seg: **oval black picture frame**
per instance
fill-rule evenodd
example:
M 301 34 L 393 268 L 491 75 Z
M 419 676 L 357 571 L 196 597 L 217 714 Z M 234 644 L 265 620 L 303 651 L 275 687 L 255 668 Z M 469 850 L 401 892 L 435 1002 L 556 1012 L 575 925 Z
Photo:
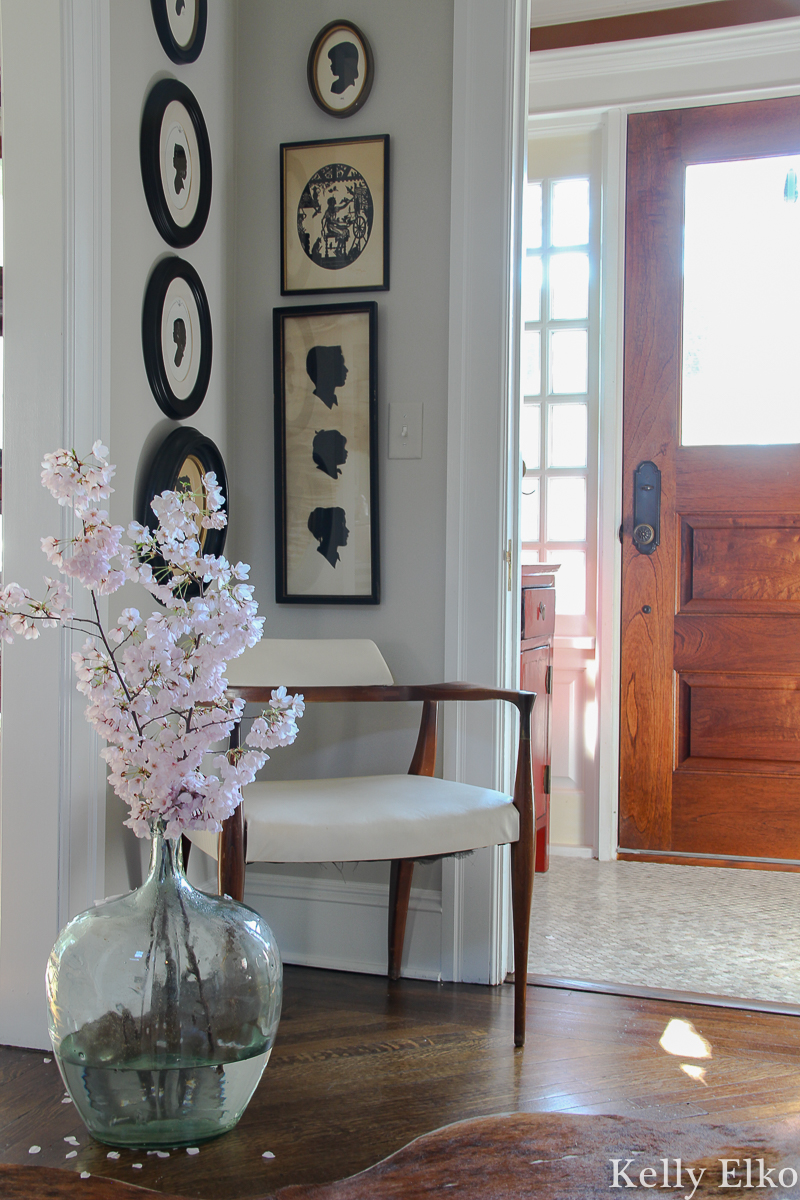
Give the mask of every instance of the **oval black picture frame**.
M 170 25 L 167 7 L 170 2 L 175 3 L 175 0 L 151 0 L 152 16 L 158 36 L 163 48 L 171 60 L 177 64 L 185 64 L 193 62 L 199 57 L 204 43 L 207 25 L 207 0 L 196 0 L 196 18 L 192 38 L 189 44 L 184 46 L 177 41 Z
M 174 255 L 157 263 L 147 284 L 142 313 L 142 345 L 146 374 L 153 394 L 160 408 L 171 419 L 180 420 L 193 415 L 203 403 L 210 380 L 213 350 L 211 315 L 204 287 L 197 272 L 191 264 Z M 176 394 L 164 356 L 161 334 L 165 302 L 172 283 L 176 278 L 184 281 L 197 307 L 198 327 L 191 329 L 192 348 L 199 339 L 200 347 L 196 381 L 189 395 L 183 399 Z
M 183 248 L 195 242 L 203 231 L 210 211 L 212 187 L 212 166 L 210 146 L 206 125 L 197 100 L 188 87 L 174 79 L 164 79 L 154 85 L 145 101 L 140 132 L 140 165 L 145 196 L 154 224 L 166 242 L 176 248 Z M 198 148 L 197 162 L 191 164 L 192 175 L 199 171 L 200 180 L 197 203 L 194 215 L 188 224 L 182 226 L 174 218 L 162 183 L 160 163 L 161 130 L 167 108 L 174 101 L 183 106 L 189 116 Z
M 323 27 L 317 35 L 311 47 L 307 63 L 307 78 L 312 97 L 317 105 L 329 115 L 338 118 L 349 117 L 362 108 L 370 94 L 374 78 L 374 59 L 369 41 L 360 29 L 350 21 L 341 19 L 332 21 Z M 318 64 L 325 44 L 338 29 L 344 31 L 359 43 L 364 56 L 365 66 L 364 78 L 352 102 L 341 108 L 333 106 L 326 98 L 326 94 L 321 89 L 318 74 Z M 345 78 L 340 74 L 339 78 Z
M 151 507 L 152 498 L 167 490 L 175 490 L 187 459 L 194 458 L 205 473 L 214 472 L 224 496 L 223 511 L 229 516 L 228 480 L 222 455 L 213 441 L 193 427 L 182 426 L 170 433 L 156 451 L 148 469 L 140 496 L 136 520 L 153 531 L 158 523 Z M 204 554 L 219 556 L 223 552 L 228 528 L 226 524 L 222 529 L 207 529 L 202 549 Z M 199 594 L 199 588 L 195 585 L 185 591 L 182 598 L 187 599 Z M 164 565 L 163 560 L 152 560 L 154 572 Z

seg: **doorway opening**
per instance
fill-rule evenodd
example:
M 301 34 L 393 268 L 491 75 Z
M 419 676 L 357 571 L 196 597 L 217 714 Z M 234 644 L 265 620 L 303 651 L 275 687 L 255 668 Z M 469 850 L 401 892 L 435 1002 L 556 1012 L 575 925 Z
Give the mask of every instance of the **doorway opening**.
M 671 127 L 664 144 L 684 125 L 684 153 L 679 136 L 675 177 L 654 166 L 648 182 L 638 179 L 628 157 L 625 389 L 638 388 L 642 407 L 625 414 L 622 633 L 636 643 L 638 658 L 622 648 L 620 835 L 618 862 L 560 862 L 554 852 L 550 875 L 540 883 L 529 969 L 535 981 L 584 979 L 598 985 L 697 993 L 800 1012 L 800 976 L 783 913 L 793 898 L 800 848 L 800 805 L 794 799 L 800 768 L 800 716 L 793 707 L 800 690 L 800 663 L 794 661 L 800 592 L 800 448 L 794 428 L 797 336 L 787 337 L 758 375 L 744 361 L 743 320 L 757 352 L 790 321 L 796 299 L 783 293 L 793 262 L 799 143 L 794 137 L 800 100 L 784 98 L 631 114 L 628 147 L 646 159 L 654 153 L 653 129 Z M 655 546 L 634 543 L 634 471 L 648 462 L 660 472 L 662 502 Z M 778 246 L 777 284 L 765 278 L 764 247 Z M 716 120 L 727 129 L 716 151 L 701 136 Z M 747 127 L 751 112 L 762 130 L 732 143 L 732 127 Z M 722 243 L 726 261 L 709 275 L 708 256 Z M 669 628 L 659 640 L 649 618 L 669 613 Z M 753 196 L 768 191 L 771 217 L 759 216 Z M 775 647 L 771 655 L 747 636 L 749 624 Z M 770 417 L 765 389 L 785 406 Z M 698 399 L 702 380 L 718 408 Z M 731 872 L 733 864 L 763 869 Z

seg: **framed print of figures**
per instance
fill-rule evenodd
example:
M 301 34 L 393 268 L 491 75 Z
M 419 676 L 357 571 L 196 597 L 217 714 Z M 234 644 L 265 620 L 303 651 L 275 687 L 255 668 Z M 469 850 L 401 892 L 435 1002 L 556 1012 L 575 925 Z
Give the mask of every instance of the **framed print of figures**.
M 205 38 L 207 23 L 207 0 L 151 0 L 151 5 L 154 24 L 163 48 L 171 60 L 179 65 L 195 61 L 201 52 Z
M 374 71 L 372 50 L 364 34 L 352 23 L 341 19 L 328 24 L 319 32 L 310 50 L 307 66 L 308 83 L 313 99 L 322 110 L 332 116 L 340 118 L 348 117 L 360 109 L 367 99 L 372 87 Z
M 140 131 L 140 164 L 146 200 L 156 228 L 167 243 L 176 248 L 188 246 L 196 241 L 205 227 L 211 203 L 212 175 L 210 144 L 203 115 L 192 92 L 176 79 L 164 79 L 154 85 L 145 102 Z
M 389 136 L 285 144 L 281 145 L 281 294 L 292 294 L 381 290 L 389 288 Z
M 274 309 L 276 552 L 276 600 L 281 603 L 378 604 L 379 600 L 379 545 L 377 455 L 377 303 L 367 302 Z
M 189 263 L 171 255 L 157 264 L 152 273 L 146 289 L 142 319 L 142 336 L 143 354 L 148 381 L 156 401 L 168 417 L 177 421 L 193 415 L 203 402 L 210 380 L 212 356 L 212 330 L 210 313 L 205 291 L 197 273 Z

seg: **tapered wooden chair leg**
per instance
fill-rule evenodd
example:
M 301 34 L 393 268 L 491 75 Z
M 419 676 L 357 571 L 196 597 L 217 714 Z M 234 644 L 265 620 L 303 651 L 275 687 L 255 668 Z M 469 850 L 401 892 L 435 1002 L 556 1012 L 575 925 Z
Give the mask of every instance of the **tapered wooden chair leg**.
M 398 980 L 400 973 L 402 956 L 414 864 L 413 860 L 392 860 L 390 879 L 388 945 L 388 973 L 391 980 Z
M 240 902 L 244 899 L 246 838 L 243 810 L 241 803 L 233 814 L 223 822 L 223 827 L 219 837 L 218 862 L 218 890 L 220 895 L 225 895 Z
M 511 844 L 511 871 L 515 983 L 514 988 L 514 1044 L 518 1047 L 525 1045 L 527 987 L 527 969 L 533 878 L 533 846 L 528 841 Z

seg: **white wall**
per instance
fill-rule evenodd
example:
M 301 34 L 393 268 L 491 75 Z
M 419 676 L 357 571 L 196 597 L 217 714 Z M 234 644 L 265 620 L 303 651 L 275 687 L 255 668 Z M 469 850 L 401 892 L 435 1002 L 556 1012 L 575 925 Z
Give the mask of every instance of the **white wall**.
M 398 682 L 441 681 L 443 673 L 451 123 L 453 0 L 404 0 L 353 0 L 346 12 L 370 40 L 375 58 L 374 86 L 364 109 L 345 121 L 329 117 L 316 107 L 306 83 L 306 57 L 319 28 L 342 13 L 330 0 L 310 0 L 302 5 L 265 4 L 262 0 L 241 0 L 239 6 L 238 95 L 236 376 L 230 406 L 232 426 L 231 543 L 233 554 L 249 562 L 268 637 L 370 637 L 377 642 Z M 378 606 L 276 605 L 274 577 L 272 308 L 280 305 L 343 302 L 361 297 L 378 301 L 378 366 L 381 602 Z M 385 134 L 391 137 L 391 286 L 388 292 L 280 297 L 280 231 L 279 146 L 281 142 Z M 417 708 L 353 709 L 306 714 L 296 748 L 277 752 L 267 769 L 282 775 L 304 773 L 353 774 L 408 769 L 418 722 Z M 417 460 L 388 459 L 387 404 L 405 399 L 424 404 L 423 457 Z M 388 869 L 384 863 L 344 867 L 344 880 L 385 889 Z M 271 871 L 271 875 L 322 879 L 335 886 L 342 877 L 336 868 L 296 868 Z M 416 886 L 439 889 L 439 871 L 417 868 Z M 258 878 L 259 904 L 270 918 L 263 871 Z M 281 949 L 292 959 L 292 935 L 287 928 Z

